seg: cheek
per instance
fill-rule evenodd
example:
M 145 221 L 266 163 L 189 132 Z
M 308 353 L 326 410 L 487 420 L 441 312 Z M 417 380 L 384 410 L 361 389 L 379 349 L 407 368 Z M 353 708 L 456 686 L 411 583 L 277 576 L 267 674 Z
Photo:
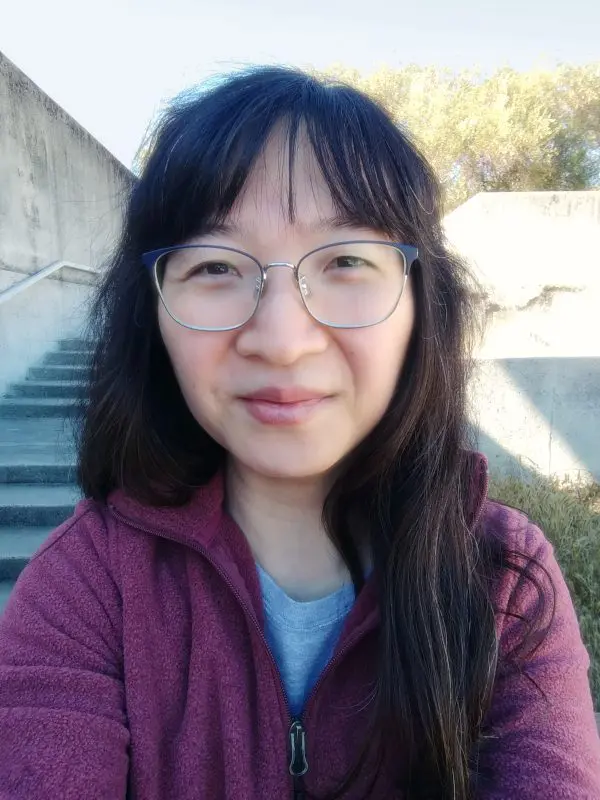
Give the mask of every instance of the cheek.
M 389 319 L 379 325 L 349 332 L 350 336 L 339 345 L 344 349 L 347 361 L 352 372 L 356 390 L 364 402 L 386 408 L 393 393 L 406 358 L 414 326 L 414 305 L 412 297 L 409 293 L 399 308 Z
M 178 382 L 187 403 L 194 414 L 206 404 L 210 395 L 214 389 L 219 365 L 224 359 L 224 353 L 229 345 L 223 340 L 228 334 L 195 331 L 185 328 L 174 322 L 168 315 L 159 313 L 159 325 L 162 337 Z
M 354 385 L 360 405 L 365 406 L 383 413 L 393 395 L 404 361 L 405 349 L 404 342 L 395 343 L 384 337 L 373 337 L 367 339 L 357 348 L 348 354 L 348 361 L 353 374 Z

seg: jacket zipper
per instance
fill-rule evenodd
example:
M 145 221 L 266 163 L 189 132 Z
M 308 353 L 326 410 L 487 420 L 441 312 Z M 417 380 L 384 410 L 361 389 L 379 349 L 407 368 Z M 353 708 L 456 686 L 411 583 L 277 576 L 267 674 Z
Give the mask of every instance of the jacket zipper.
M 292 718 L 292 723 L 289 731 L 290 745 L 290 758 L 289 771 L 292 776 L 293 782 L 293 796 L 294 800 L 305 800 L 304 783 L 303 777 L 308 771 L 308 763 L 306 757 L 306 732 L 300 717 Z
M 222 577 L 256 630 L 270 659 L 280 700 L 286 711 L 289 724 L 288 734 L 289 770 L 293 786 L 293 800 L 305 800 L 304 778 L 309 768 L 306 753 L 306 729 L 302 717 L 307 715 L 292 716 L 275 658 L 253 610 L 249 607 L 230 580 L 228 576 L 205 549 L 194 542 L 186 542 L 163 531 L 144 526 L 127 518 L 111 506 L 111 511 L 115 517 L 125 524 L 147 534 L 160 536 L 178 544 L 184 544 L 204 557 Z M 334 656 L 321 674 L 309 695 L 305 704 L 305 712 L 324 679 L 331 671 L 333 667 L 354 645 L 359 638 L 355 636 L 348 640 L 342 649 Z
M 290 764 L 290 772 L 294 778 L 294 800 L 305 800 L 304 783 L 303 776 L 308 772 L 309 766 L 306 755 L 306 733 L 305 722 L 308 716 L 315 697 L 321 688 L 324 682 L 332 672 L 336 665 L 340 662 L 362 637 L 362 632 L 349 638 L 343 646 L 331 659 L 319 676 L 313 688 L 306 699 L 303 714 L 292 719 L 292 724 L 290 728 L 291 759 Z

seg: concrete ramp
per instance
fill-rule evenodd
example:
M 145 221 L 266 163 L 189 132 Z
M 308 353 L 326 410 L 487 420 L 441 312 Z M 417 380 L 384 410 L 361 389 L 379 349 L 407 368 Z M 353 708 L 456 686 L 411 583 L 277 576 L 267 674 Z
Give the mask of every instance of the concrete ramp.
M 600 191 L 572 192 L 491 193 L 477 195 L 444 219 L 449 244 L 466 258 L 486 293 L 487 323 L 485 336 L 478 350 L 479 368 L 472 384 L 473 419 L 482 431 L 482 440 L 495 468 L 511 472 L 518 461 L 545 474 L 591 477 L 600 481 Z

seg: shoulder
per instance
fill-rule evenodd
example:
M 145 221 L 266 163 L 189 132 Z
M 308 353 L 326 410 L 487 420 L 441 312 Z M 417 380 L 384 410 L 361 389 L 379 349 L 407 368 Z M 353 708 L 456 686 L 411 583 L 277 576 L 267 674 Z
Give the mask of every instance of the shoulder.
M 498 657 L 492 699 L 484 725 L 488 742 L 481 752 L 481 774 L 492 770 L 502 797 L 543 797 L 549 786 L 558 788 L 553 797 L 596 797 L 598 760 L 600 756 L 589 681 L 590 657 L 582 638 L 576 611 L 567 583 L 555 556 L 553 546 L 540 527 L 522 511 L 489 499 L 484 510 L 483 537 L 494 543 L 493 553 L 503 552 L 502 559 L 493 561 L 501 566 L 492 596 L 495 615 Z
M 0 622 L 0 639 L 18 641 L 24 631 L 32 637 L 48 643 L 60 638 L 59 634 L 72 643 L 100 638 L 113 655 L 119 651 L 121 623 L 121 600 L 120 573 L 104 505 L 90 500 L 83 500 L 77 506 L 72 516 L 50 534 L 21 572 L 10 595 Z M 30 640 L 25 647 L 34 652 L 36 644 Z M 57 644 L 56 652 L 62 652 Z
M 487 499 L 483 519 L 483 534 L 494 553 L 495 575 L 495 599 L 500 609 L 521 612 L 541 598 L 544 606 L 551 602 L 557 583 L 564 585 L 562 573 L 554 553 L 554 548 L 542 529 L 523 511 L 494 500 Z
M 83 499 L 76 506 L 72 515 L 54 530 L 33 555 L 29 563 L 47 556 L 51 550 L 76 547 L 77 543 L 87 542 L 92 545 L 99 555 L 108 549 L 108 510 L 106 505 L 91 499 Z
M 576 645 L 580 644 L 576 614 L 570 592 L 562 569 L 556 558 L 555 547 L 538 524 L 529 518 L 525 512 L 496 501 L 487 500 L 484 516 L 484 535 L 498 546 L 494 548 L 496 552 L 501 551 L 501 557 L 496 563 L 500 568 L 496 576 L 495 590 L 493 594 L 495 609 L 501 616 L 498 622 L 504 649 L 523 633 L 523 624 L 536 620 L 540 628 L 562 636 Z
M 76 506 L 72 515 L 52 532 L 33 555 L 20 576 L 16 586 L 36 580 L 44 581 L 49 574 L 65 581 L 77 580 L 107 581 L 112 585 L 119 582 L 118 542 L 114 533 L 115 526 L 111 522 L 109 510 L 105 504 L 89 499 L 83 499 Z
M 553 547 L 538 524 L 534 521 L 522 510 L 489 498 L 485 502 L 483 513 L 483 533 L 486 538 L 502 545 L 504 549 L 518 552 L 523 555 L 535 557 L 536 553 L 543 555 L 548 551 L 552 555 Z

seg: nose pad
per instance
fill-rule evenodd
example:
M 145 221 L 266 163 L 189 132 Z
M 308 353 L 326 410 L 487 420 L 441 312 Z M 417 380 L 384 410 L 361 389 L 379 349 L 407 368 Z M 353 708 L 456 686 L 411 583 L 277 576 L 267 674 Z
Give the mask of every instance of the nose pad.
M 302 276 L 299 281 L 300 290 L 304 298 L 309 298 L 312 293 L 305 276 Z
M 255 283 L 254 295 L 254 299 L 256 300 L 260 299 L 263 289 L 263 282 L 261 277 L 257 277 Z

